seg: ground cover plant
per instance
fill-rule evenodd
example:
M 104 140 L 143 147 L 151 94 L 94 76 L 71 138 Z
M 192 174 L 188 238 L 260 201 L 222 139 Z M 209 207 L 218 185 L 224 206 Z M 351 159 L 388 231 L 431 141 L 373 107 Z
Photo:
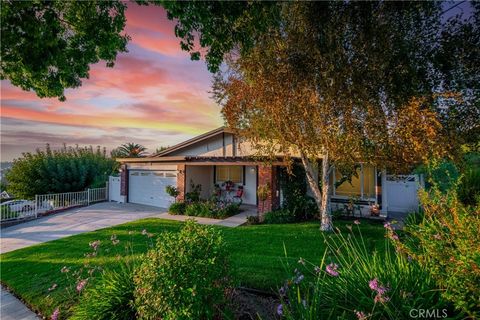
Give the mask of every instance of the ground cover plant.
M 1 258 L 1 282 L 19 296 L 34 310 L 46 316 L 50 316 L 58 306 L 61 313 L 71 308 L 70 296 L 65 293 L 65 289 L 70 283 L 61 271 L 63 267 L 69 268 L 72 273 L 94 263 L 104 270 L 119 270 L 126 241 L 131 243 L 131 255 L 134 259 L 152 247 L 163 231 L 178 232 L 184 223 L 159 219 L 144 219 L 137 221 L 109 228 L 65 238 L 3 254 Z M 307 222 L 284 225 L 258 225 L 235 228 L 213 227 L 221 229 L 231 260 L 231 269 L 234 275 L 234 285 L 275 292 L 285 279 L 284 257 L 284 249 L 288 250 L 290 262 L 294 263 L 301 257 L 315 263 L 320 263 L 319 258 L 326 247 L 316 222 Z M 361 227 L 368 252 L 383 248 L 384 229 L 379 223 L 365 222 Z M 98 240 L 110 242 L 114 234 L 119 242 L 115 247 L 101 256 L 94 257 L 88 256 L 92 251 L 89 244 Z M 346 232 L 348 223 L 339 221 L 337 227 Z M 95 286 L 95 278 L 87 286 Z M 335 238 L 334 234 L 326 236 Z

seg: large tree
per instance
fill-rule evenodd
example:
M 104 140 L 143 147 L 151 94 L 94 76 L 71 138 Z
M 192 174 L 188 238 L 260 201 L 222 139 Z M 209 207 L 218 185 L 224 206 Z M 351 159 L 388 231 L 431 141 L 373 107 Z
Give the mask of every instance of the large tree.
M 442 8 L 440 3 L 428 2 L 416 3 L 380 2 L 329 2 L 307 3 L 283 3 L 281 27 L 258 40 L 251 52 L 231 58 L 228 70 L 216 78 L 214 90 L 228 124 L 251 142 L 259 153 L 273 155 L 282 153 L 289 159 L 298 156 L 306 170 L 307 180 L 320 209 L 321 230 L 331 230 L 332 226 L 328 208 L 330 182 L 329 177 L 333 167 L 351 168 L 357 161 L 401 171 L 432 157 L 439 157 L 448 149 L 440 110 L 446 106 L 452 110 L 458 110 L 459 90 L 453 93 L 446 87 L 444 74 L 435 62 L 442 28 Z M 317 182 L 315 166 L 318 158 L 322 158 L 320 188 Z
M 20 1 L 9 0 L 1 2 L 1 31 L 2 37 L 1 46 L 0 79 L 7 79 L 14 85 L 28 91 L 33 89 L 39 97 L 57 97 L 61 100 L 65 100 L 64 90 L 68 88 L 75 88 L 81 86 L 81 79 L 88 78 L 91 64 L 104 60 L 107 66 L 112 67 L 118 52 L 126 52 L 126 46 L 129 36 L 122 34 L 126 20 L 124 15 L 126 4 L 120 1 L 63 1 L 59 0 L 47 1 Z

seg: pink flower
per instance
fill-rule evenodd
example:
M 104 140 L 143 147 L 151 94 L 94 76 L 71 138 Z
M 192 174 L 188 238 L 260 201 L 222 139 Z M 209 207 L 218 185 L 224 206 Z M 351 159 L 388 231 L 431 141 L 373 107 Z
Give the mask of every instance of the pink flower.
M 97 241 L 90 242 L 89 245 L 94 251 L 98 251 L 97 250 L 101 242 L 100 240 L 95 240 Z
M 80 283 L 79 281 L 76 287 L 77 292 L 81 292 L 84 288 L 87 283 L 88 279 L 83 279 L 85 280 L 81 280 Z
M 380 302 L 381 303 L 385 303 L 389 301 L 389 297 L 381 295 L 382 294 L 378 293 L 377 294 L 374 299 L 375 304 L 376 303 Z
M 377 278 L 372 279 L 374 280 L 369 281 L 369 285 L 370 289 L 374 290 L 375 292 L 378 288 L 378 282 Z
M 384 225 L 384 228 L 390 230 L 392 229 L 390 222 L 386 222 Z
M 363 320 L 367 319 L 367 315 L 364 312 L 360 311 L 354 310 L 356 316 L 358 320 Z
M 396 241 L 400 240 L 399 239 L 398 235 L 394 233 L 391 235 L 391 238 Z
M 354 221 L 355 226 L 356 225 L 360 225 L 360 221 L 358 219 Z
M 59 316 L 59 308 L 57 307 L 54 311 L 51 316 L 51 320 L 57 320 Z
M 326 266 L 326 272 L 330 275 L 335 277 L 339 276 L 339 274 L 337 270 L 338 269 L 338 265 L 334 263 L 330 263 L 330 264 Z
M 435 238 L 433 239 L 440 240 L 442 239 L 440 235 L 441 234 L 435 234 L 433 237 Z

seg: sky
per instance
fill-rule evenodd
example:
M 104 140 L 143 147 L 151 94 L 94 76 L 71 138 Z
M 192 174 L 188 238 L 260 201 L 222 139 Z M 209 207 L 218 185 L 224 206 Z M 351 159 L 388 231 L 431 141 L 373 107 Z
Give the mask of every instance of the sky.
M 128 47 L 129 52 L 118 55 L 114 68 L 107 68 L 103 62 L 91 66 L 90 78 L 83 80 L 82 87 L 66 90 L 67 101 L 61 103 L 57 98 L 39 99 L 34 92 L 27 92 L 11 85 L 8 80 L 1 81 L 1 161 L 10 161 L 21 156 L 22 152 L 34 151 L 37 147 L 43 148 L 47 142 L 54 148 L 66 145 L 88 145 L 105 147 L 109 150 L 127 142 L 139 143 L 148 148 L 146 152 L 155 152 L 156 148 L 175 144 L 197 135 L 216 128 L 223 124 L 219 107 L 210 97 L 212 75 L 208 71 L 204 61 L 191 61 L 189 54 L 180 49 L 179 41 L 174 34 L 174 22 L 168 20 L 162 7 L 140 6 L 130 3 L 126 13 L 127 21 L 125 30 L 131 37 Z

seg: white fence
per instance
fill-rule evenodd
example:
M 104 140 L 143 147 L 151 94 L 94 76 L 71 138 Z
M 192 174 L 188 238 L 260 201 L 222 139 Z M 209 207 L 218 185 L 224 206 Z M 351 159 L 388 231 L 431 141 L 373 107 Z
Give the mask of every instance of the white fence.
M 54 194 L 36 195 L 34 200 L 15 200 L 1 205 L 1 221 L 24 219 L 25 218 L 37 217 L 39 213 L 44 214 L 49 212 L 81 206 L 87 206 L 93 203 L 107 200 L 108 191 L 106 187 L 102 188 L 88 189 L 84 191 Z

